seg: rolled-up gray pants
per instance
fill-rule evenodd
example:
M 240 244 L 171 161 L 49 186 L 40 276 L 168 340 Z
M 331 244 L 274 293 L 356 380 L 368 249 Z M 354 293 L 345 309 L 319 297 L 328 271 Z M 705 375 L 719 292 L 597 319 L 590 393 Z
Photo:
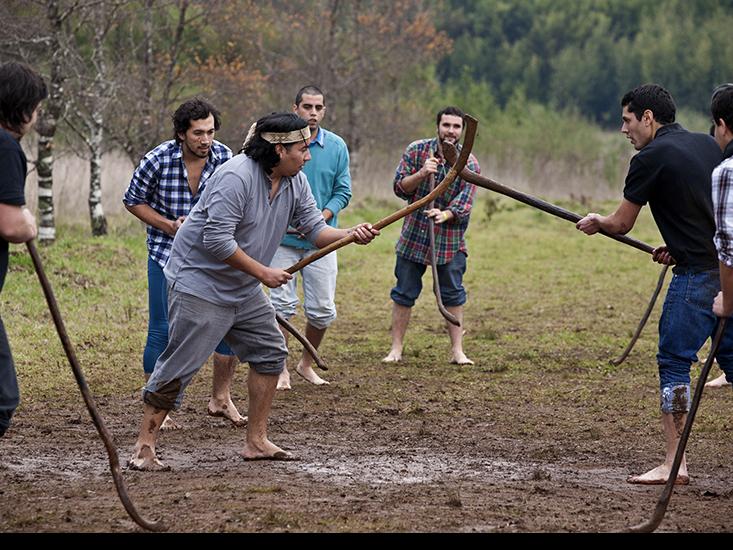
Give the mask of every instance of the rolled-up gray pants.
M 217 305 L 192 295 L 178 291 L 173 285 L 168 291 L 169 340 L 166 348 L 157 360 L 154 370 L 143 391 L 144 402 L 158 409 L 178 409 L 182 402 L 184 390 L 222 339 L 228 344 L 241 362 L 246 362 L 260 374 L 279 375 L 283 370 L 287 356 L 287 349 L 284 338 L 277 325 L 274 309 L 261 287 L 242 304 L 230 307 Z

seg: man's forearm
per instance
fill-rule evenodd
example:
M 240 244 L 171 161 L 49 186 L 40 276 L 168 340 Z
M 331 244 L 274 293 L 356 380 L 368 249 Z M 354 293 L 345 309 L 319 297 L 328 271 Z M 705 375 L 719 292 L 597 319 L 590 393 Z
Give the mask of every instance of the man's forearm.
M 322 248 L 349 235 L 350 231 L 349 229 L 343 229 L 326 226 L 318 235 L 314 243 L 317 248 Z
M 236 252 L 224 260 L 225 263 L 236 269 L 244 272 L 258 279 L 261 279 L 265 266 L 255 260 L 245 253 L 241 248 L 237 247 Z
M 162 231 L 170 235 L 175 235 L 176 231 L 176 227 L 175 220 L 169 220 L 160 214 L 147 204 L 132 205 L 134 206 L 125 205 L 128 211 L 145 223 Z
M 26 242 L 36 237 L 37 233 L 37 229 L 35 219 L 28 209 L 24 207 L 0 203 L 0 236 L 8 242 L 17 243 L 21 243 Z
M 729 313 L 733 313 L 733 269 L 721 262 L 720 265 L 720 275 L 721 289 L 723 293 L 723 306 L 725 311 Z
M 408 194 L 413 194 L 421 183 L 426 179 L 428 174 L 422 169 L 417 172 L 408 176 L 406 176 L 401 180 L 400 185 L 403 191 Z

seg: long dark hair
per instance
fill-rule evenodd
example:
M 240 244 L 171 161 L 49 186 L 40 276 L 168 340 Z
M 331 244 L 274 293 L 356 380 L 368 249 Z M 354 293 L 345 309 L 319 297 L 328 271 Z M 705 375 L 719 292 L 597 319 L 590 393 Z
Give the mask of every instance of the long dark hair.
M 262 138 L 261 134 L 265 132 L 274 132 L 281 133 L 304 129 L 308 126 L 307 122 L 292 112 L 284 112 L 282 113 L 273 113 L 263 117 L 257 121 L 255 134 L 243 147 L 239 152 L 243 153 L 261 165 L 267 174 L 270 174 L 273 168 L 279 163 L 280 159 L 275 149 L 275 144 L 270 143 Z M 283 144 L 283 146 L 289 149 L 293 144 Z

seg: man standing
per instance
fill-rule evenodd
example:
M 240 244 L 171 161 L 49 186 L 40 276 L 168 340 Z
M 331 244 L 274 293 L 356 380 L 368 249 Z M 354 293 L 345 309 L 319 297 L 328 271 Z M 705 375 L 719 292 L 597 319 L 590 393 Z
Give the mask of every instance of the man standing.
M 182 103 L 173 115 L 174 139 L 164 142 L 145 155 L 135 172 L 123 200 L 127 209 L 147 225 L 149 322 L 147 341 L 143 356 L 143 365 L 146 381 L 153 371 L 156 361 L 168 343 L 168 298 L 163 270 L 168 259 L 174 238 L 192 207 L 198 200 L 214 170 L 233 156 L 230 149 L 213 138 L 220 127 L 220 113 L 209 103 L 198 97 Z M 207 410 L 209 415 L 225 417 L 238 426 L 247 421 L 239 413 L 231 400 L 230 387 L 237 361 L 231 350 L 222 342 L 214 353 L 213 391 Z M 179 427 L 167 419 L 164 429 Z
M 400 362 L 402 357 L 404 339 L 411 314 L 411 310 L 422 289 L 422 277 L 430 260 L 430 242 L 428 218 L 432 218 L 436 229 L 435 237 L 436 259 L 441 296 L 446 309 L 458 319 L 462 326 L 447 325 L 452 350 L 451 363 L 461 365 L 474 364 L 463 352 L 463 307 L 467 296 L 462 281 L 466 268 L 467 249 L 464 236 L 467 229 L 476 187 L 457 177 L 445 193 L 435 201 L 435 207 L 426 211 L 417 211 L 405 217 L 400 237 L 397 243 L 395 274 L 397 282 L 390 295 L 393 301 L 392 322 L 392 348 L 382 362 Z M 429 194 L 429 178 L 433 176 L 436 186 L 445 176 L 449 169 L 438 156 L 438 141 L 447 141 L 457 146 L 463 131 L 464 112 L 455 107 L 446 107 L 437 114 L 436 121 L 438 137 L 416 141 L 408 146 L 397 169 L 393 185 L 395 194 L 411 203 Z M 470 155 L 467 165 L 473 172 L 480 173 L 480 167 L 475 157 Z
M 714 302 L 714 313 L 720 317 L 730 317 L 733 312 L 733 151 L 733 84 L 724 84 L 715 89 L 711 101 L 711 112 L 714 123 L 713 132 L 715 140 L 723 152 L 724 160 L 712 173 L 712 195 L 716 225 L 715 242 L 719 258 L 721 290 Z M 733 383 L 733 376 L 727 376 L 727 384 Z
M 308 142 L 310 135 L 306 121 L 292 113 L 275 113 L 258 120 L 251 130 L 241 152 L 218 170 L 176 235 L 169 260 L 164 270 L 169 287 L 170 340 L 143 392 L 144 414 L 139 434 L 129 466 L 136 469 L 158 470 L 167 468 L 156 458 L 155 447 L 159 427 L 170 409 L 180 406 L 184 390 L 205 359 L 223 338 L 242 361 L 251 364 L 248 378 L 249 408 L 246 442 L 240 455 L 246 460 L 293 460 L 293 455 L 270 442 L 267 436 L 267 422 L 278 378 L 287 356 L 284 338 L 277 325 L 274 309 L 260 285 L 276 288 L 293 278 L 286 270 L 268 267 L 289 224 L 320 248 L 352 233 L 361 245 L 370 242 L 379 232 L 366 223 L 347 230 L 328 227 L 313 198 L 301 169 L 310 157 Z
M 351 183 L 348 148 L 342 138 L 320 126 L 326 111 L 324 93 L 313 85 L 301 88 L 296 95 L 293 112 L 307 121 L 311 135 L 309 145 L 311 160 L 302 168 L 317 204 L 329 226 L 338 227 L 337 218 L 340 211 L 348 205 L 351 197 Z M 333 252 L 310 264 L 301 271 L 304 299 L 306 322 L 305 336 L 317 350 L 328 327 L 336 318 L 335 295 L 338 266 L 337 254 Z M 286 268 L 296 263 L 313 252 L 314 247 L 300 235 L 289 233 L 283 239 L 274 256 L 271 267 Z M 282 286 L 271 290 L 270 297 L 276 312 L 288 320 L 295 315 L 299 302 L 296 292 L 296 277 Z M 311 355 L 304 351 L 296 367 L 296 372 L 308 381 L 316 385 L 329 384 L 313 370 Z M 286 365 L 279 378 L 277 389 L 290 389 L 290 375 Z
M 657 358 L 660 380 L 660 399 L 662 423 L 666 444 L 665 463 L 643 474 L 629 477 L 627 482 L 638 484 L 665 484 L 668 478 L 690 404 L 690 365 L 698 360 L 697 353 L 716 328 L 716 318 L 712 311 L 713 300 L 720 287 L 717 257 L 713 238 L 715 231 L 711 194 L 711 173 L 722 157 L 719 150 L 711 136 L 689 132 L 675 122 L 676 107 L 670 94 L 657 84 L 647 84 L 628 92 L 621 100 L 623 123 L 621 129 L 638 152 L 631 160 L 624 190 L 624 198 L 614 213 L 606 217 L 592 212 L 577 223 L 577 228 L 590 235 L 602 229 L 611 233 L 624 234 L 631 230 L 643 205 L 648 202 L 653 216 L 666 245 L 654 250 L 653 259 L 659 263 L 675 265 L 659 323 L 659 341 Z M 728 329 L 717 356 L 720 366 L 730 377 L 733 373 L 733 331 Z M 689 484 L 686 462 L 683 458 L 675 484 Z
M 0 292 L 3 286 L 9 262 L 9 242 L 22 243 L 34 239 L 37 234 L 36 222 L 32 213 L 25 206 L 24 186 L 27 172 L 27 159 L 18 141 L 29 132 L 36 121 L 41 101 L 47 97 L 47 88 L 42 78 L 29 67 L 19 63 L 11 62 L 0 65 Z M 11 417 L 19 403 L 19 393 L 14 363 L 3 323 L 0 317 L 0 438 L 10 426 Z

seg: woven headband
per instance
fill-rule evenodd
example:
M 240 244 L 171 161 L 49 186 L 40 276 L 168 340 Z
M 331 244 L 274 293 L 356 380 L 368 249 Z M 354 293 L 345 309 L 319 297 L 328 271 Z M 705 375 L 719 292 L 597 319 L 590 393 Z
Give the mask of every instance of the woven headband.
M 308 126 L 304 128 L 287 132 L 263 132 L 260 135 L 264 140 L 272 144 L 288 144 L 303 141 L 307 141 L 310 137 L 310 130 Z M 253 138 L 256 131 L 256 122 L 251 125 L 242 147 L 244 148 L 251 140 Z

